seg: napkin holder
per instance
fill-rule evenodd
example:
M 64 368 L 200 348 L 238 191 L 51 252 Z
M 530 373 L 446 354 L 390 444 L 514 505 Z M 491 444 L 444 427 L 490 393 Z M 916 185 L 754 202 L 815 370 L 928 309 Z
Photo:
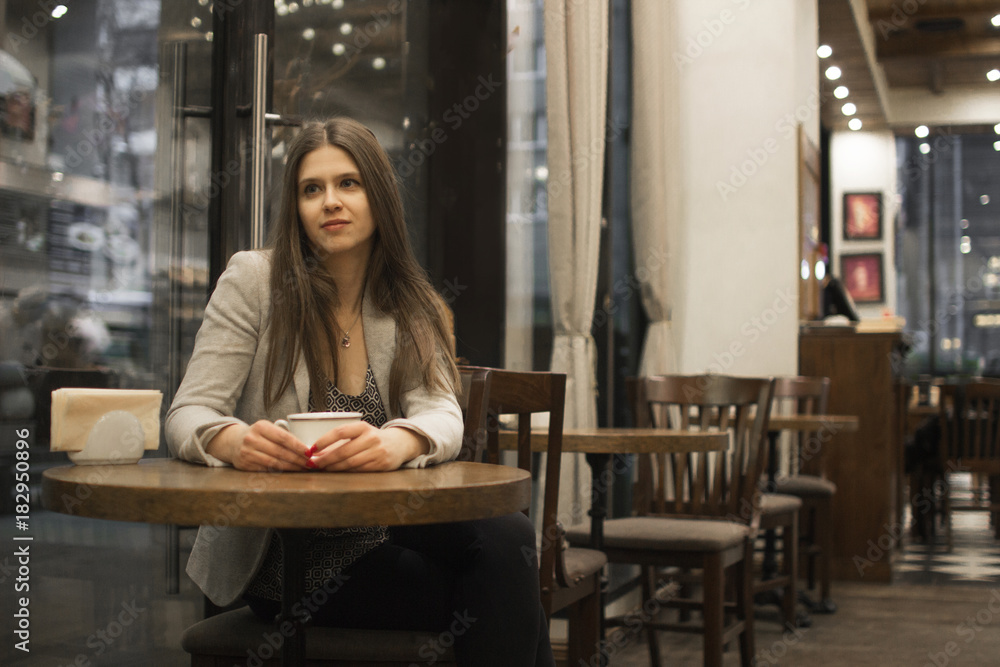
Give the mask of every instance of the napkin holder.
M 145 450 L 154 450 L 159 447 L 160 409 L 163 394 L 156 390 L 130 390 L 75 388 L 61 388 L 52 392 L 51 447 L 52 451 L 66 451 L 70 460 L 79 465 L 134 464 L 141 459 Z

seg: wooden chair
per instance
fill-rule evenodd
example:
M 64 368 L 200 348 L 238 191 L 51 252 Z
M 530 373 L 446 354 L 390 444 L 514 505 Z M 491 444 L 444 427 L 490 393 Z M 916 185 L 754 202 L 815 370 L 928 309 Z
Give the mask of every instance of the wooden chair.
M 435 648 L 436 665 L 454 665 L 454 654 L 450 647 L 442 647 L 438 633 L 318 627 L 305 626 L 307 664 L 328 667 L 355 665 L 409 665 L 423 661 L 429 646 Z M 280 665 L 280 644 L 284 639 L 275 623 L 261 620 L 245 606 L 209 617 L 187 628 L 182 636 L 182 646 L 191 656 L 191 667 L 232 667 L 235 658 L 242 663 L 253 657 L 263 666 Z M 458 396 L 466 418 L 460 460 L 478 460 L 486 442 L 487 414 L 490 386 L 490 369 L 461 369 L 462 389 Z M 266 638 L 278 638 L 270 643 Z
M 628 383 L 635 397 L 637 426 L 729 431 L 733 437 L 729 450 L 722 453 L 656 454 L 640 457 L 634 516 L 607 520 L 604 525 L 604 550 L 610 562 L 637 564 L 643 567 L 643 612 L 670 607 L 685 611 L 700 608 L 703 622 L 699 628 L 687 623 L 665 623 L 654 615 L 644 625 L 648 635 L 651 665 L 661 665 L 656 631 L 702 632 L 706 667 L 722 666 L 724 644 L 739 636 L 741 666 L 748 667 L 754 658 L 752 582 L 753 543 L 759 525 L 759 479 L 766 461 L 763 443 L 772 402 L 773 380 L 703 375 L 699 376 L 657 376 Z M 660 568 L 675 567 L 700 574 L 702 593 L 700 600 L 659 597 L 656 577 Z M 589 542 L 589 525 L 572 528 L 567 535 L 572 544 Z M 634 615 L 608 619 L 609 626 L 634 624 Z M 732 601 L 726 601 L 726 573 L 731 573 Z
M 995 380 L 979 379 L 963 384 L 948 384 L 941 387 L 939 408 L 941 475 L 943 486 L 941 501 L 949 552 L 953 549 L 950 474 L 957 471 L 986 474 L 989 478 L 989 502 L 986 508 L 990 513 L 996 537 L 1000 540 L 1000 383 Z
M 513 371 L 490 368 L 489 421 L 487 445 L 487 460 L 492 463 L 500 463 L 499 436 L 499 417 L 506 415 L 515 415 L 518 435 L 517 466 L 532 472 L 533 451 L 544 451 L 547 455 L 545 463 L 545 487 L 542 505 L 539 571 L 542 605 L 548 617 L 565 609 L 569 622 L 568 665 L 593 664 L 592 659 L 600 650 L 600 604 L 602 580 L 607 558 L 601 551 L 585 548 L 567 548 L 558 516 L 558 505 L 566 376 L 562 373 Z M 547 444 L 544 450 L 532 447 L 531 414 L 548 413 Z M 468 371 L 476 367 L 462 367 Z
M 810 610 L 831 613 L 837 608 L 830 598 L 830 575 L 832 507 L 837 485 L 827 479 L 823 446 L 823 434 L 818 432 L 793 432 L 788 434 L 790 469 L 788 475 L 778 475 L 773 490 L 776 495 L 791 496 L 801 500 L 802 510 L 799 517 L 797 545 L 807 564 L 808 588 L 815 589 L 818 562 L 821 602 L 809 604 Z M 830 384 L 829 378 L 797 376 L 776 378 L 772 414 L 785 413 L 808 415 L 822 415 L 826 413 Z M 765 493 L 762 505 L 762 529 L 769 525 L 767 509 L 772 493 Z M 798 559 L 790 547 L 795 544 L 785 544 L 784 558 L 794 564 Z M 796 571 L 785 569 L 786 576 L 796 577 Z M 787 542 L 792 543 L 795 535 L 790 531 Z M 785 601 L 785 614 L 788 621 L 787 595 Z

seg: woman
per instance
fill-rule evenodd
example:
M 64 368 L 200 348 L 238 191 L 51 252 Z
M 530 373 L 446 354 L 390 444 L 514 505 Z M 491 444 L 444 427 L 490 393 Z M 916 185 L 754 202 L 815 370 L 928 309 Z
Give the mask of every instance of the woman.
M 457 457 L 464 423 L 455 395 L 457 377 L 446 308 L 426 279 L 409 246 L 400 197 L 389 159 L 369 129 L 349 119 L 307 124 L 289 146 L 279 215 L 267 250 L 236 253 L 223 273 L 208 305 L 189 366 L 165 422 L 168 442 L 174 455 L 193 462 L 256 471 L 383 471 L 436 464 Z M 341 626 L 444 631 L 458 618 L 472 619 L 454 639 L 457 659 L 464 665 L 554 665 L 539 597 L 536 562 L 521 555 L 534 549 L 535 537 L 530 522 L 520 513 L 505 517 L 445 526 L 390 531 L 384 527 L 314 531 L 305 558 L 307 592 L 337 590 L 313 617 L 312 623 Z M 279 609 L 281 552 L 273 530 L 232 528 L 200 530 L 186 571 L 216 605 L 228 605 L 242 597 L 259 616 L 272 619 Z M 365 420 L 333 429 L 308 448 L 273 420 L 307 410 L 358 410 Z

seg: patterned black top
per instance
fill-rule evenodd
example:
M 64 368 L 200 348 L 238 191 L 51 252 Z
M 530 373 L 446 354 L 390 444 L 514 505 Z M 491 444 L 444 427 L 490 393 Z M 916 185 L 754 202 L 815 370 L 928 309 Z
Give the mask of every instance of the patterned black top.
M 388 533 L 385 525 L 342 529 L 317 529 L 310 531 L 304 555 L 304 564 L 306 575 L 306 593 L 312 593 L 366 553 L 388 540 Z M 378 428 L 388 420 L 370 366 L 366 374 L 364 393 L 355 396 L 343 394 L 328 380 L 321 407 L 316 405 L 314 393 L 310 392 L 308 411 L 352 411 L 362 413 L 363 420 Z M 246 592 L 263 599 L 281 600 L 281 588 L 282 557 L 279 538 L 275 532 L 272 536 L 262 564 L 249 585 Z

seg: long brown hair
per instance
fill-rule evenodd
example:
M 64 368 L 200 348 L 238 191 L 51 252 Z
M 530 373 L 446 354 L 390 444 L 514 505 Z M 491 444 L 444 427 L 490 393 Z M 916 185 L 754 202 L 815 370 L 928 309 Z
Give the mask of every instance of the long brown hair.
M 288 146 L 278 218 L 272 226 L 268 245 L 272 248 L 271 277 L 271 333 L 265 377 L 268 390 L 264 403 L 270 408 L 290 385 L 300 351 L 304 354 L 312 388 L 324 387 L 327 376 L 337 381 L 336 343 L 343 334 L 333 315 L 340 300 L 337 287 L 303 228 L 298 213 L 298 178 L 302 160 L 311 152 L 327 144 L 344 150 L 357 164 L 375 225 L 374 241 L 367 267 L 365 289 L 376 307 L 396 320 L 396 352 L 389 374 L 390 409 L 398 413 L 400 393 L 420 385 L 448 390 L 457 387 L 458 376 L 451 344 L 450 313 L 413 254 L 408 237 L 399 190 L 389 158 L 371 131 L 359 122 L 344 117 L 305 124 Z M 446 371 L 443 375 L 439 368 L 443 359 Z

